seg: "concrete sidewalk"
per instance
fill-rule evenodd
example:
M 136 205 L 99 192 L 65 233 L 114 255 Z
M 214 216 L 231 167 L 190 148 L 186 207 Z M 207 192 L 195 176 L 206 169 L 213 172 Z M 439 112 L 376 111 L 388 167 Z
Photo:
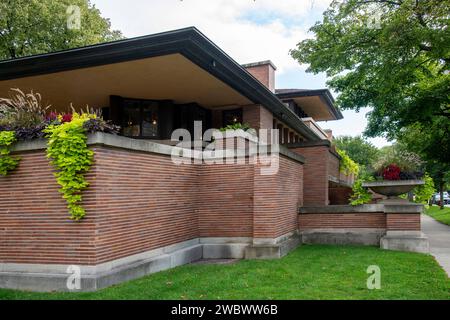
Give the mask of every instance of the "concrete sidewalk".
M 450 226 L 441 223 L 426 215 L 422 214 L 421 219 L 422 226 L 422 230 L 427 236 L 429 240 L 430 252 L 444 269 L 450 278 Z

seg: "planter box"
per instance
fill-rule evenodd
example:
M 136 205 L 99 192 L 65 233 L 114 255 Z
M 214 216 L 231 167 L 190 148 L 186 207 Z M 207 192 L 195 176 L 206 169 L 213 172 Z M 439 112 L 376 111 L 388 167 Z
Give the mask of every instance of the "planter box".
M 385 200 L 380 200 L 383 202 L 394 203 L 392 202 L 404 203 L 408 203 L 408 200 L 399 198 L 398 196 L 407 193 L 413 189 L 417 186 L 425 184 L 423 180 L 383 180 L 385 181 L 365 182 L 361 186 L 371 189 L 373 192 L 389 197 Z

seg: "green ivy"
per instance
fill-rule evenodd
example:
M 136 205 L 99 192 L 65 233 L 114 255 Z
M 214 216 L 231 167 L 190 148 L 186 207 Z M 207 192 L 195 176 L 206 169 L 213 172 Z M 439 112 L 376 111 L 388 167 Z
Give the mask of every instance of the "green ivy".
M 59 185 L 61 186 L 60 191 L 67 202 L 67 206 L 72 220 L 81 220 L 85 215 L 85 209 L 81 206 L 82 198 L 81 192 L 89 185 L 84 176 L 90 168 L 93 162 L 93 151 L 89 150 L 87 144 L 87 136 L 82 124 L 87 120 L 84 118 L 78 118 L 60 125 L 49 125 L 44 131 L 48 139 L 47 156 L 51 159 L 51 163 L 57 170 L 55 176 Z
M 13 131 L 0 131 L 0 175 L 7 176 L 8 172 L 16 168 L 20 159 L 17 157 L 10 157 L 10 148 L 12 144 L 16 141 L 15 132 Z
M 350 158 L 345 151 L 337 148 L 336 149 L 337 152 L 341 158 L 340 163 L 340 172 L 341 172 L 347 175 L 353 174 L 357 175 L 359 171 L 359 165 Z

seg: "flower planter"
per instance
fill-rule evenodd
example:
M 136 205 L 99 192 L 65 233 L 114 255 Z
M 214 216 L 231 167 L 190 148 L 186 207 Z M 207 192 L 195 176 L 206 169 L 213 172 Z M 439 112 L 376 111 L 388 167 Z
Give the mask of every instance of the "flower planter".
M 383 180 L 385 181 L 365 182 L 362 185 L 363 187 L 371 189 L 375 193 L 387 196 L 387 200 L 381 200 L 381 202 L 399 202 L 403 203 L 408 202 L 408 200 L 399 198 L 398 196 L 407 193 L 413 189 L 417 186 L 425 184 L 423 180 Z

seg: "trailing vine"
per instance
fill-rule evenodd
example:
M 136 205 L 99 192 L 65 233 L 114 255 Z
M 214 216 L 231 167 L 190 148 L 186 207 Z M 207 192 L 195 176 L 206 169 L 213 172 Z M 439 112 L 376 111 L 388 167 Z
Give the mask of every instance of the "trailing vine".
M 363 179 L 357 179 L 354 183 L 352 189 L 352 194 L 349 200 L 350 200 L 350 204 L 354 206 L 359 205 L 370 203 L 372 199 L 372 195 L 366 188 L 362 187 Z
M 344 173 L 344 174 L 348 175 L 353 173 L 353 174 L 357 175 L 359 171 L 359 165 L 350 158 L 344 150 L 341 150 L 337 148 L 336 149 L 337 152 L 341 158 L 340 163 L 340 172 Z
M 47 157 L 51 159 L 51 164 L 58 170 L 55 174 L 58 183 L 61 187 L 59 191 L 63 194 L 63 198 L 66 200 L 70 215 L 72 220 L 81 220 L 85 215 L 85 209 L 81 206 L 82 198 L 81 193 L 89 184 L 85 178 L 85 174 L 90 168 L 93 162 L 93 151 L 89 150 L 87 144 L 87 136 L 86 129 L 82 126 L 85 122 L 93 117 L 94 115 L 74 113 L 70 121 L 59 124 L 50 124 L 44 131 L 48 140 Z
M 18 164 L 20 159 L 18 157 L 14 157 L 10 156 L 10 148 L 12 144 L 16 141 L 15 132 L 13 131 L 0 131 L 0 175 L 7 176 L 8 172 L 16 168 Z

